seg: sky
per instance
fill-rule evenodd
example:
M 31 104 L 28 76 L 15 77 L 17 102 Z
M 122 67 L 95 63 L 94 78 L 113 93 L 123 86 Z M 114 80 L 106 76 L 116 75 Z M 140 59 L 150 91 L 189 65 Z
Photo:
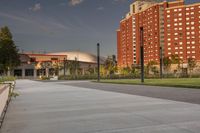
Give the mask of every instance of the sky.
M 35 52 L 42 52 L 75 51 L 82 51 L 91 53 L 96 54 L 96 44 L 99 43 L 101 44 L 101 55 L 106 56 L 116 54 L 117 49 L 116 42 L 116 30 L 119 26 L 119 22 L 122 18 L 129 10 L 129 5 L 135 0 L 0 0 L 0 27 L 4 26 L 8 26 L 12 32 L 14 40 L 20 51 Z M 200 0 L 186 0 L 187 4 L 188 3 L 200 2 Z

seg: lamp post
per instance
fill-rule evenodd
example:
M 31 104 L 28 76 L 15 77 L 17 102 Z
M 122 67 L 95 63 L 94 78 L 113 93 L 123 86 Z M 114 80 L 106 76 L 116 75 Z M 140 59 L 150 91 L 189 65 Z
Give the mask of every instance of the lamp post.
M 66 75 L 66 58 L 64 58 L 64 79 Z
M 143 27 L 140 27 L 140 58 L 141 62 L 140 60 L 141 64 L 141 83 L 144 83 L 144 47 L 143 43 L 144 45 L 143 31 Z
M 162 47 L 160 47 L 160 77 L 162 80 L 163 76 L 163 54 Z
M 98 73 L 98 78 L 97 76 L 98 80 L 97 78 L 98 83 L 100 80 L 100 45 L 101 44 L 97 43 L 97 67 L 98 71 L 97 69 Z

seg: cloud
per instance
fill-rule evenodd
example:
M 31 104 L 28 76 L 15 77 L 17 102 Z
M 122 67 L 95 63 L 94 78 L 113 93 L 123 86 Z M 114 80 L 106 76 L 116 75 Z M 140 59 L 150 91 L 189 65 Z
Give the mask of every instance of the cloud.
M 62 2 L 58 4 L 61 6 L 66 6 L 68 4 L 64 2 Z
M 11 14 L 2 12 L 0 12 L 0 17 L 4 17 L 12 20 L 18 21 L 24 24 L 31 24 L 31 25 L 36 27 L 42 30 L 47 32 L 57 29 L 62 30 L 60 29 L 65 30 L 69 30 L 69 27 L 66 25 L 57 21 L 58 20 L 48 19 L 48 22 L 47 20 L 46 22 L 47 19 L 46 19 L 42 21 L 36 20 L 32 18 L 29 18 L 29 16 L 25 17 L 19 16 L 15 14 Z
M 97 10 L 104 10 L 104 7 L 98 7 Z
M 34 7 L 31 7 L 28 9 L 35 12 L 41 10 L 42 7 L 40 3 L 36 3 L 36 4 L 32 6 Z
M 128 0 L 114 0 L 114 2 L 126 2 Z
M 30 20 L 26 19 L 23 17 L 18 16 L 14 15 L 8 13 L 0 12 L 0 16 L 4 17 L 15 20 L 25 22 L 32 22 Z
M 72 6 L 75 6 L 80 4 L 85 0 L 69 0 L 69 4 Z

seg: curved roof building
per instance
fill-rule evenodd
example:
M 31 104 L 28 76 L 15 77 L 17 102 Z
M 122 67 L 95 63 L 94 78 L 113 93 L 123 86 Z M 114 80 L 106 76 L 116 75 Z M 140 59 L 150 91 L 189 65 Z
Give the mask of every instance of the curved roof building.
M 89 53 L 77 51 L 72 51 L 68 52 L 60 52 L 50 53 L 47 55 L 65 55 L 67 56 L 67 60 L 71 60 L 72 61 L 76 59 L 78 59 L 76 60 L 80 62 L 93 63 L 97 63 L 97 56 Z M 100 59 L 100 63 L 104 63 L 105 59 L 106 58 L 102 57 Z

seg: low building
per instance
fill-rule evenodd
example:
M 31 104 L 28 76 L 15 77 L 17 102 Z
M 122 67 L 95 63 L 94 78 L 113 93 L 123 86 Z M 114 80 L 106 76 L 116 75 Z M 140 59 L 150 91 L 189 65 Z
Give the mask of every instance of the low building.
M 72 52 L 62 52 L 43 54 L 38 54 L 26 53 L 20 54 L 21 65 L 13 70 L 10 75 L 16 76 L 19 78 L 26 78 L 31 79 L 35 78 L 35 79 L 40 77 L 43 76 L 49 77 L 65 75 L 69 75 L 73 73 L 73 69 L 77 75 L 81 75 L 90 74 L 87 72 L 91 70 L 95 73 L 96 73 L 97 63 L 97 58 L 96 56 L 89 53 L 86 53 L 78 51 L 79 52 L 76 51 Z M 103 64 L 105 60 L 105 59 L 101 57 L 100 59 L 100 63 Z

